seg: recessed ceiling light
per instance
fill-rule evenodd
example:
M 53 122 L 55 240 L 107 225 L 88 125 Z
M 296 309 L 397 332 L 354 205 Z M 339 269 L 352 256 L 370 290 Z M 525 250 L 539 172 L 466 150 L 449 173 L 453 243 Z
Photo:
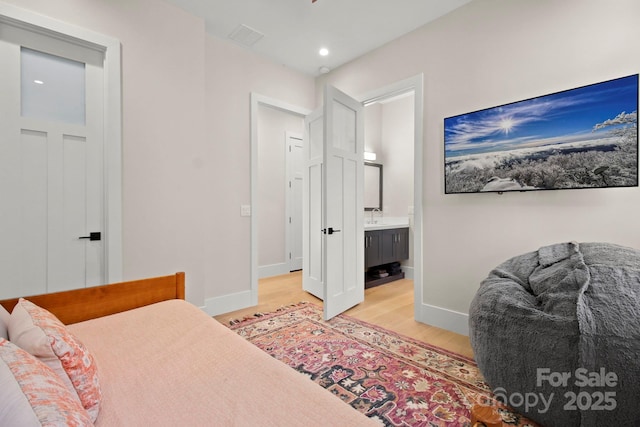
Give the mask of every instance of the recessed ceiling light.
M 329 54 L 329 50 L 326 48 L 321 48 L 319 51 L 319 55 L 323 56 L 327 56 Z
M 42 85 L 43 83 L 44 85 L 44 82 L 40 80 L 34 80 L 33 82 L 36 84 Z

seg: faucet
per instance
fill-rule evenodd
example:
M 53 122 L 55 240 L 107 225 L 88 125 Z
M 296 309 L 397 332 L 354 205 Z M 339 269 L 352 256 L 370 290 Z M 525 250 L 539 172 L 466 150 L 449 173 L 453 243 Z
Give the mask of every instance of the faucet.
M 382 212 L 379 208 L 375 208 L 371 210 L 371 215 L 370 224 L 376 224 L 377 222 L 378 221 L 374 221 L 374 214 L 377 210 L 380 214 L 381 219 L 383 214 Z

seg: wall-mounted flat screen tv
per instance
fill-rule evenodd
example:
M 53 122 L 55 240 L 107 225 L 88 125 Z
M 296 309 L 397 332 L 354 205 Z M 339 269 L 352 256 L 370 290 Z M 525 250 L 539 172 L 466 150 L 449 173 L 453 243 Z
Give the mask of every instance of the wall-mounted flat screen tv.
M 637 124 L 638 96 L 638 74 L 451 117 L 444 119 L 445 194 L 465 193 L 625 187 L 638 186 L 638 139 Z

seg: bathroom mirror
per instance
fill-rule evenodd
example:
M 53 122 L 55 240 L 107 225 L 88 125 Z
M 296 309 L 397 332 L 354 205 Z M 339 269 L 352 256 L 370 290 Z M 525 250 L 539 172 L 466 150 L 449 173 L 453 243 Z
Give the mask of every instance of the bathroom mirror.
M 382 165 L 380 164 L 365 162 L 364 165 L 364 207 L 365 211 L 371 211 L 375 209 L 382 210 L 383 190 L 383 178 Z

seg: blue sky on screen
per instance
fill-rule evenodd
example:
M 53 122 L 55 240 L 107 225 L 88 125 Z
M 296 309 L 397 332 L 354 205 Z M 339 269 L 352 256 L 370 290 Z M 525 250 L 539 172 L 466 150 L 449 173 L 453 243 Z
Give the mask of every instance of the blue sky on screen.
M 593 132 L 595 125 L 614 118 L 623 112 L 630 113 L 637 111 L 638 97 L 638 75 L 625 77 L 501 106 L 478 111 L 445 119 L 445 154 L 446 158 L 463 155 L 483 153 L 602 138 L 608 129 Z

